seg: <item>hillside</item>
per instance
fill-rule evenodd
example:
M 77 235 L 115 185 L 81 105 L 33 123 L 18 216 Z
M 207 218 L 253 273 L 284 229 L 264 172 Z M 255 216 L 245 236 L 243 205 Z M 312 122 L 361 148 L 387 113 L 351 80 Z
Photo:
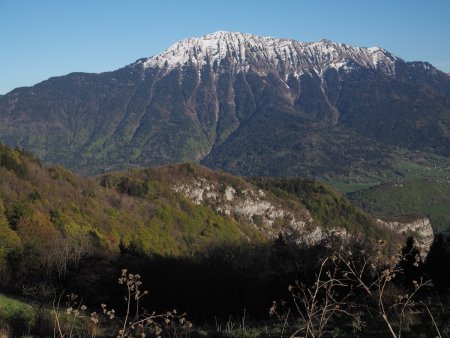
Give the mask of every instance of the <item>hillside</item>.
M 172 256 L 188 255 L 214 244 L 248 242 L 263 243 L 281 233 L 310 245 L 330 236 L 345 236 L 349 234 L 364 234 L 373 239 L 390 237 L 392 245 L 401 243 L 404 239 L 376 222 L 373 218 L 353 206 L 335 191 L 317 182 L 305 180 L 280 180 L 260 179 L 250 180 L 211 170 L 197 165 L 187 164 L 100 175 L 93 179 L 82 178 L 61 167 L 46 167 L 38 160 L 22 151 L 0 146 L 0 264 L 3 269 L 13 261 L 37 265 L 44 269 L 57 269 L 62 273 L 69 263 L 76 264 L 82 257 L 91 255 L 99 250 L 114 253 L 129 251 L 144 254 L 156 254 Z
M 115 71 L 98 74 L 75 73 L 53 78 L 28 88 L 18 88 L 0 98 L 0 141 L 32 152 L 46 163 L 62 165 L 84 175 L 98 174 L 102 172 L 185 162 L 197 162 L 238 175 L 291 177 L 306 176 L 329 178 L 395 171 L 401 153 L 417 151 L 449 157 L 450 153 L 450 77 L 426 62 L 407 62 L 379 47 L 357 47 L 329 41 L 305 42 L 227 32 L 217 32 L 205 36 L 179 41 L 160 54 L 141 59 Z
M 1 151 L 1 210 L 2 242 L 6 243 L 6 248 L 35 243 L 41 251 L 57 249 L 58 244 L 75 246 L 98 247 L 118 252 L 121 239 L 126 243 L 135 240 L 145 251 L 172 255 L 194 251 L 212 241 L 240 240 L 243 236 L 254 239 L 263 237 L 252 229 L 239 224 L 232 218 L 219 215 L 209 208 L 193 204 L 181 195 L 170 189 L 168 185 L 157 181 L 145 181 L 146 194 L 138 190 L 140 181 L 133 180 L 133 173 L 118 175 L 117 185 L 112 189 L 104 188 L 94 180 L 81 178 L 60 167 L 43 167 L 40 162 L 17 150 L 11 150 L 2 146 Z
M 422 252 L 427 252 L 432 240 L 431 227 L 427 221 L 417 217 L 397 222 L 381 222 L 354 206 L 335 190 L 317 181 L 302 179 L 246 178 L 231 175 L 194 164 L 184 164 L 103 174 L 92 178 L 83 178 L 61 167 L 46 167 L 37 159 L 23 151 L 0 145 L 0 272 L 3 277 L 0 281 L 1 291 L 17 297 L 25 292 L 26 300 L 32 308 L 10 298 L 0 297 L 0 317 L 16 332 L 23 333 L 27 323 L 34 323 L 33 332 L 53 333 L 54 321 L 43 318 L 45 326 L 39 326 L 38 305 L 45 305 L 40 314 L 51 308 L 51 299 L 64 292 L 81 294 L 88 308 L 96 309 L 101 302 L 123 310 L 122 285 L 117 285 L 117 274 L 124 268 L 141 275 L 151 293 L 143 304 L 159 311 L 165 311 L 168 306 L 188 312 L 192 321 L 209 322 L 230 318 L 230 313 L 237 314 L 244 308 L 257 320 L 267 318 L 267 309 L 273 300 L 286 296 L 286 288 L 294 279 L 312 283 L 318 266 L 331 245 L 347 244 L 350 249 L 364 249 L 365 254 L 373 253 L 375 260 L 389 257 L 404 245 L 406 237 L 414 235 Z M 118 310 L 117 316 L 125 315 Z

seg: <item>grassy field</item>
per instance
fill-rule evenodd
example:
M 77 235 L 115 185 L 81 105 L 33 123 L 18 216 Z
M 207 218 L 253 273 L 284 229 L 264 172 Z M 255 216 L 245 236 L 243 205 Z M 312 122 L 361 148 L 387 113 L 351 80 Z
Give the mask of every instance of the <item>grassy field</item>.
M 403 159 L 398 161 L 394 164 L 395 169 L 376 173 L 369 173 L 365 176 L 361 175 L 344 177 L 339 177 L 323 180 L 324 182 L 333 186 L 341 192 L 345 194 L 367 189 L 371 187 L 387 183 L 400 183 L 405 181 L 422 179 L 426 178 L 435 179 L 446 180 L 450 182 L 450 159 L 436 156 L 430 156 L 429 158 L 411 159 Z
M 425 211 L 432 213 L 434 213 L 450 218 L 450 204 L 442 204 L 440 205 L 431 206 L 426 208 L 425 207 Z
M 25 315 L 30 318 L 33 318 L 34 312 L 32 306 L 28 304 L 21 300 L 15 299 L 2 294 L 0 294 L 0 313 L 2 317 L 8 317 L 12 316 L 17 313 L 21 313 Z
M 333 186 L 365 210 L 380 216 L 393 216 L 408 213 L 419 213 L 428 216 L 436 232 L 450 230 L 450 158 L 434 155 L 411 155 L 396 161 L 394 170 L 364 176 L 335 178 L 326 180 L 324 182 Z
M 399 161 L 398 166 L 402 171 L 405 178 L 410 179 L 420 179 L 425 177 L 430 178 L 440 178 L 444 179 L 450 177 L 450 171 L 447 167 L 445 162 L 437 163 L 434 161 L 430 161 L 422 163 L 417 163 L 409 161 Z
M 374 181 L 367 177 L 367 181 L 358 182 L 351 178 L 348 179 L 344 179 L 340 180 L 336 179 L 332 179 L 324 180 L 324 184 L 325 183 L 334 187 L 339 191 L 344 194 L 345 194 L 358 191 L 367 189 L 380 183 Z
M 34 323 L 35 315 L 33 307 L 23 301 L 18 299 L 12 298 L 3 294 L 0 294 L 0 336 L 4 335 L 8 336 L 12 331 L 19 333 L 22 335 L 27 335 L 30 331 Z

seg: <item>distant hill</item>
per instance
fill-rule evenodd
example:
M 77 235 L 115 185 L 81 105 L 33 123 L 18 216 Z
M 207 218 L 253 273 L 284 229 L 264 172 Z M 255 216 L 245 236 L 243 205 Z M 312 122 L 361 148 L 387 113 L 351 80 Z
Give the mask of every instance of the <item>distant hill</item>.
M 199 162 L 211 167 L 242 175 L 335 177 L 394 169 L 399 152 L 417 151 L 433 153 L 448 157 L 450 153 L 450 77 L 426 62 L 407 62 L 381 48 L 356 47 L 324 40 L 310 43 L 227 32 L 217 32 L 202 37 L 183 40 L 173 45 L 161 54 L 139 60 L 119 70 L 98 74 L 75 73 L 50 79 L 32 87 L 18 88 L 0 98 L 0 141 L 32 152 L 47 163 L 61 164 L 81 174 L 93 174 L 133 167 L 143 167 L 184 162 Z

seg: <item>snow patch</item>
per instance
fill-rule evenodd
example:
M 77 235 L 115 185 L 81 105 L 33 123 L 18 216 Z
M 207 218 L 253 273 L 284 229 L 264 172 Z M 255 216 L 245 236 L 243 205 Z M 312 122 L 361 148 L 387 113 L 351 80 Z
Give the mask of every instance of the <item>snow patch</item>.
M 241 71 L 247 72 L 251 70 L 260 72 L 264 69 L 270 69 L 286 75 L 291 74 L 297 78 L 307 71 L 313 71 L 320 75 L 328 68 L 334 68 L 338 70 L 342 68 L 346 71 L 353 70 L 348 64 L 349 59 L 363 67 L 383 70 L 387 75 L 394 75 L 397 58 L 381 48 L 377 47 L 364 48 L 352 46 L 327 40 L 322 40 L 318 42 L 300 42 L 290 39 L 284 39 L 269 37 L 264 37 L 241 33 L 220 31 L 205 36 L 185 39 L 176 43 L 160 54 L 151 57 L 142 62 L 144 68 L 155 67 L 166 71 L 189 64 L 196 66 L 199 71 L 206 65 L 220 68 L 224 59 L 228 59 L 227 66 L 236 72 Z

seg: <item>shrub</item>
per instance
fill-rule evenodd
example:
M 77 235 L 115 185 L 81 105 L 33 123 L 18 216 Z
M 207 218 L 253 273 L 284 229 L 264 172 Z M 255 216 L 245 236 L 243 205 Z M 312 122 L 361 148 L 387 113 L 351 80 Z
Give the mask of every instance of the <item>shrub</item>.
M 20 202 L 15 203 L 11 208 L 7 209 L 5 214 L 9 225 L 12 230 L 17 230 L 17 227 L 20 220 L 31 213 L 31 210 L 26 202 L 22 201 L 18 201 Z
M 24 177 L 27 173 L 27 169 L 26 164 L 22 161 L 20 152 L 16 150 L 11 150 L 4 147 L 0 145 L 0 166 L 4 167 L 8 170 L 13 172 L 20 177 Z

